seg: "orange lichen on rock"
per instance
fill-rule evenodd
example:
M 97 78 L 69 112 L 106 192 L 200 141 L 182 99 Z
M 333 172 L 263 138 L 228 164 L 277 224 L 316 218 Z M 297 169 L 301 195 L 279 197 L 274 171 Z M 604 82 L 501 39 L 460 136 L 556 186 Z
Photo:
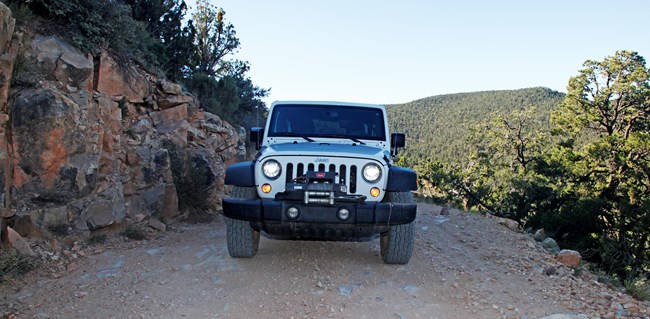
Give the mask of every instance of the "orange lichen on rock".
M 45 149 L 40 158 L 43 166 L 43 173 L 41 176 L 42 181 L 46 188 L 52 188 L 58 176 L 60 168 L 68 161 L 67 151 L 63 143 L 64 130 L 60 128 L 54 128 L 50 133 L 47 139 Z

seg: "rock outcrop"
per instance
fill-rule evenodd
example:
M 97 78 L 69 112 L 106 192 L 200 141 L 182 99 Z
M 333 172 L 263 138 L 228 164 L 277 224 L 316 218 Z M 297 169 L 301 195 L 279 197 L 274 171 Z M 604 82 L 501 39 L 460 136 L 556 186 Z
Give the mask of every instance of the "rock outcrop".
M 89 91 L 92 90 L 94 66 L 93 61 L 66 42 L 54 36 L 37 36 L 31 43 L 31 56 L 37 61 L 40 74 L 44 75 L 46 80 L 57 81 L 64 85 L 68 85 L 85 89 Z
M 66 42 L 56 37 L 36 36 L 19 44 L 27 47 L 26 58 L 44 79 L 29 87 L 13 87 L 5 111 L 0 111 L 0 120 L 5 119 L 7 134 L 0 137 L 5 146 L 0 151 L 0 176 L 4 176 L 0 196 L 11 199 L 10 206 L 14 221 L 29 221 L 43 229 L 62 222 L 77 230 L 94 230 L 127 220 L 140 221 L 153 218 L 166 222 L 191 209 L 207 212 L 219 212 L 224 191 L 225 164 L 242 158 L 244 149 L 240 141 L 242 130 L 234 127 L 217 116 L 203 111 L 195 98 L 183 92 L 179 85 L 158 79 L 133 66 L 122 67 L 107 52 L 95 57 L 85 55 Z M 4 190 L 5 183 L 11 190 L 9 198 Z M 8 36 L 0 34 L 0 43 Z
M 13 44 L 14 34 L 15 20 L 12 16 L 9 8 L 0 2 L 0 166 L 4 167 L 3 171 L 8 171 L 12 165 L 8 150 L 9 150 L 7 128 L 9 119 L 8 112 L 8 100 L 14 65 L 17 49 L 17 45 Z M 10 199 L 5 196 L 0 200 L 0 239 L 8 241 L 6 223 L 6 218 L 12 217 L 13 213 L 10 208 Z M 10 189 L 10 184 L 3 182 L 0 185 L 0 192 L 7 193 Z M 9 179 L 9 175 L 0 175 L 0 180 L 4 181 Z

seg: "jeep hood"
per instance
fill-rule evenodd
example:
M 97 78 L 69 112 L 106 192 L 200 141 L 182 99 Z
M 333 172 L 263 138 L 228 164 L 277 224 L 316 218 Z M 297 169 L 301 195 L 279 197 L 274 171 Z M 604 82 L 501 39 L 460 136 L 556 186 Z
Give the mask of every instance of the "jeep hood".
M 356 145 L 332 143 L 311 142 L 309 143 L 290 143 L 272 144 L 262 149 L 260 159 L 271 156 L 317 156 L 356 157 L 371 158 L 381 160 L 385 157 L 390 158 L 390 153 L 381 148 L 363 145 Z

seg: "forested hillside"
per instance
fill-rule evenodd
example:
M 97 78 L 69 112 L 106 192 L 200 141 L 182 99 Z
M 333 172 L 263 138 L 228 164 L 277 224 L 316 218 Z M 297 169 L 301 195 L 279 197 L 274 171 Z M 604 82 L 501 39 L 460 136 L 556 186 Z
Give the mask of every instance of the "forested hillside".
M 557 107 L 564 98 L 564 94 L 545 88 L 538 87 L 515 90 L 507 90 L 449 94 L 430 97 L 403 104 L 387 105 L 391 130 L 405 132 L 407 136 L 407 148 L 400 156 L 411 166 L 428 158 L 447 164 L 465 164 L 471 144 L 467 143 L 467 137 L 472 127 L 479 123 L 484 122 L 496 115 L 508 114 L 515 110 L 532 107 L 536 109 L 533 119 L 532 125 L 536 130 L 548 131 L 551 110 Z
M 599 264 L 602 270 L 627 284 L 633 290 L 637 282 L 650 291 L 646 280 L 650 275 L 650 156 L 650 72 L 643 57 L 633 51 L 618 51 L 601 61 L 587 60 L 577 74 L 568 80 L 567 95 L 541 88 L 437 96 L 402 105 L 389 106 L 394 130 L 407 132 L 409 140 L 407 151 L 401 154 L 399 164 L 415 168 L 420 182 L 420 192 L 444 202 L 462 204 L 465 209 L 475 209 L 514 219 L 529 229 L 543 229 L 562 245 L 580 251 L 587 260 Z

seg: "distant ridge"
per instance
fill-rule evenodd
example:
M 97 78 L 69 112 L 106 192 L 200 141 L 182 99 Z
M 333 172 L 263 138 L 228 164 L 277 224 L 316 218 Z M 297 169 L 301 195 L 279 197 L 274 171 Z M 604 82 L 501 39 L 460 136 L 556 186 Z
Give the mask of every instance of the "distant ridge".
M 565 94 L 543 87 L 537 87 L 512 90 L 503 90 L 448 94 L 433 96 L 413 101 L 409 103 L 386 105 L 392 131 L 399 131 L 407 133 L 407 147 L 401 156 L 406 156 L 408 164 L 413 164 L 429 157 L 444 163 L 465 164 L 471 146 L 466 144 L 466 138 L 469 133 L 468 128 L 474 124 L 484 121 L 488 121 L 494 114 L 508 114 L 514 110 L 531 106 L 535 106 L 538 112 L 538 117 L 535 122 L 542 130 L 548 130 L 550 114 L 564 99 Z

